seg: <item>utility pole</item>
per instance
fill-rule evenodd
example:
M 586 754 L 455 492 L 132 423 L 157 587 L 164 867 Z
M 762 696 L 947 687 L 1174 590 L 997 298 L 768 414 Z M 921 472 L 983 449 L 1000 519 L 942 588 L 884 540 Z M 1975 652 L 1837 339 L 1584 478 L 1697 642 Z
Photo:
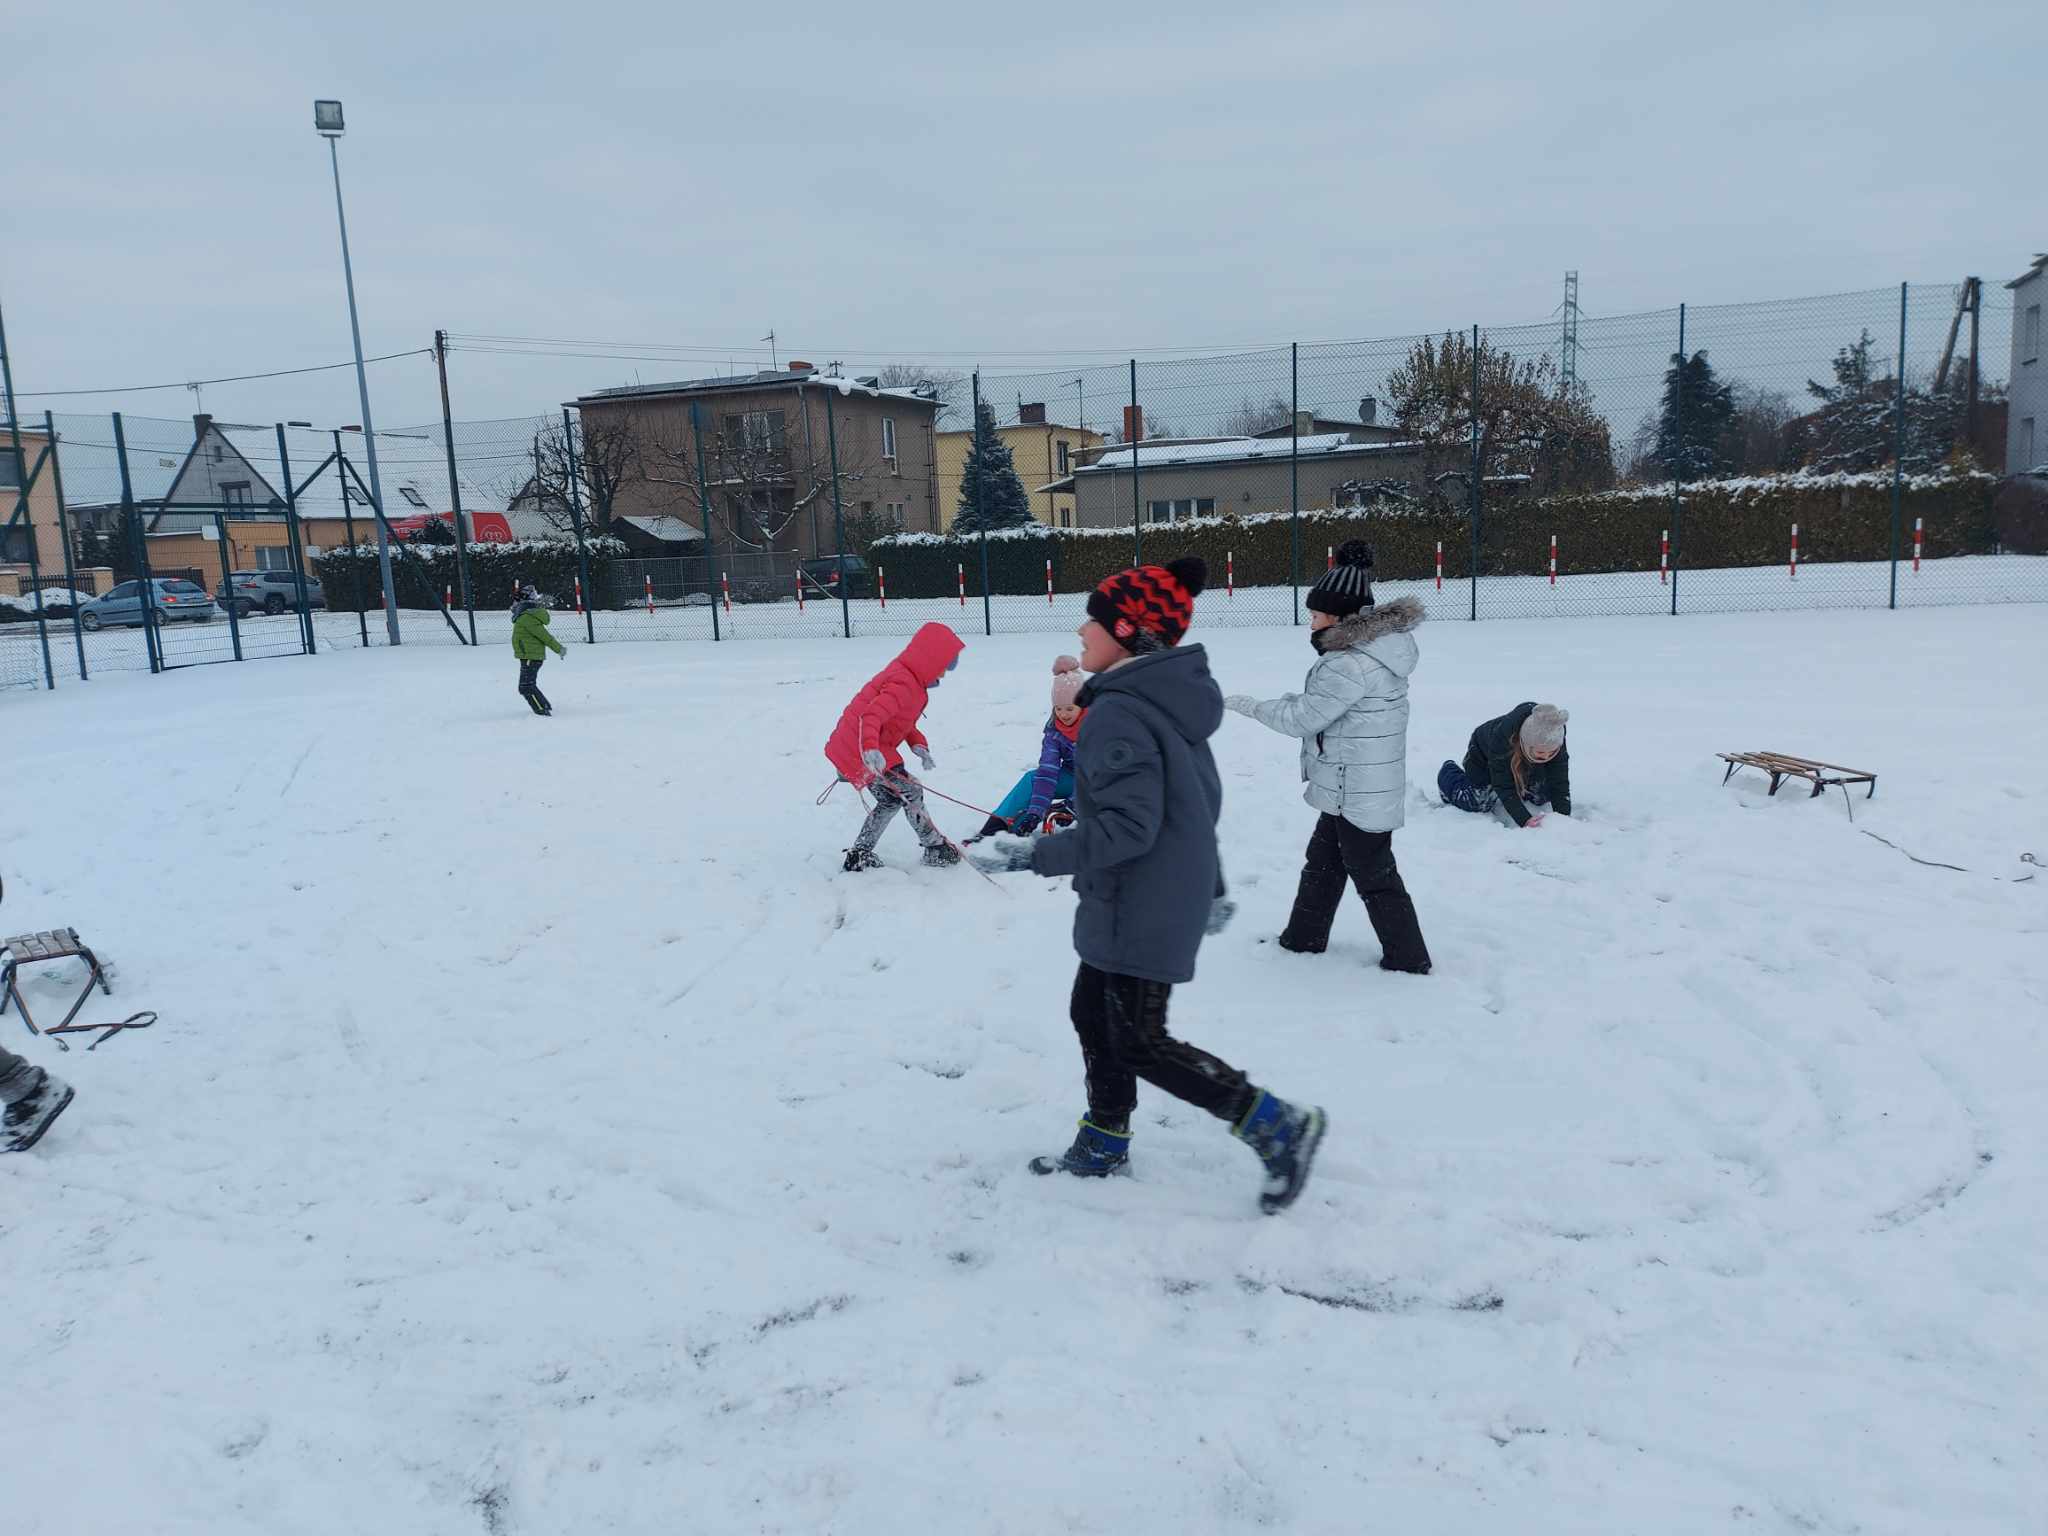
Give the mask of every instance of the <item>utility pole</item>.
M 1577 382 L 1579 304 L 1579 274 L 1575 269 L 1565 273 L 1562 331 L 1560 349 L 1560 370 L 1564 387 L 1568 392 Z

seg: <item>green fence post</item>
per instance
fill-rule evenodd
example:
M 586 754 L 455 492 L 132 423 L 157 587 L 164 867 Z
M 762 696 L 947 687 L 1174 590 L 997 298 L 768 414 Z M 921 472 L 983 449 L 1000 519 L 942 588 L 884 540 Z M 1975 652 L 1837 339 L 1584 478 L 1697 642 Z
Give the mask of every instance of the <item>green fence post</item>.
M 220 557 L 220 562 L 234 658 L 238 663 L 244 659 L 239 630 L 238 604 L 235 600 L 231 552 L 226 522 L 222 511 L 216 507 L 213 516 Z
M 458 549 L 457 562 L 468 622 L 470 644 L 474 647 L 477 641 L 472 580 L 467 559 L 468 530 L 463 508 L 452 434 L 452 424 L 445 358 L 447 333 L 437 329 L 435 333 L 435 352 L 443 415 L 444 440 L 452 510 Z
M 13 460 L 19 487 L 16 506 L 0 528 L 10 527 L 17 515 L 22 516 L 27 532 L 28 557 L 37 624 L 48 690 L 54 691 L 54 672 L 49 645 L 45 604 L 41 589 L 32 501 L 33 486 L 44 465 L 55 452 L 54 438 L 46 443 L 33 475 L 29 471 L 22 454 L 18 414 L 16 410 L 11 375 L 11 362 L 6 348 L 4 322 L 0 322 L 0 385 L 4 385 L 4 402 L 12 445 Z
M 1300 585 L 1300 535 L 1299 512 L 1299 399 L 1298 346 L 1298 342 L 1291 344 L 1290 457 L 1290 510 L 1293 599 L 1293 623 L 1298 626 L 1301 622 Z
M 981 583 L 984 600 L 985 635 L 992 635 L 992 608 L 988 551 L 988 537 L 985 492 L 988 476 L 988 467 L 986 461 L 980 461 L 976 478 L 976 512 L 979 529 L 979 558 Z M 979 431 L 980 409 L 979 372 L 978 367 L 972 374 L 974 432 L 970 452 L 980 447 Z
M 365 596 L 365 586 L 356 553 L 357 541 L 354 527 L 346 464 L 342 451 L 341 433 L 337 430 L 333 433 L 335 470 L 341 493 L 346 535 L 351 551 L 349 563 L 351 581 L 357 600 L 361 648 L 368 648 Z
M 290 553 L 293 565 L 303 655 L 316 653 L 308 590 L 306 586 L 304 545 L 295 510 L 297 489 L 285 437 L 283 424 L 275 424 L 280 464 L 285 493 L 284 508 Z
M 688 408 L 694 442 L 698 488 L 700 496 L 700 526 L 704 551 L 706 588 L 711 616 L 714 642 L 722 640 L 717 597 L 712 578 L 711 550 L 711 510 L 698 403 L 693 401 Z M 842 560 L 841 578 L 842 588 L 845 580 Z M 828 393 L 828 422 L 830 409 L 830 398 Z M 835 459 L 835 496 L 836 492 L 836 463 Z
M 64 558 L 67 587 L 76 593 L 76 573 L 61 476 L 61 457 L 57 450 L 57 437 L 52 413 L 45 411 L 45 432 L 49 447 L 51 471 Z M 72 624 L 77 655 L 80 680 L 88 680 L 81 619 L 75 599 L 72 606 Z
M 1891 502 L 1889 609 L 1896 610 L 1899 548 L 1901 538 L 1903 461 L 1906 443 L 1906 373 L 1908 284 L 1902 281 L 1900 288 L 1899 347 L 1896 368 L 1897 375 L 1895 455 Z
M 1678 613 L 1678 595 L 1682 540 L 1682 514 L 1681 475 L 1683 455 L 1679 453 L 1674 459 L 1671 522 L 1670 583 L 1670 612 L 1673 617 Z M 1674 440 L 1681 444 L 1684 440 L 1683 388 L 1686 339 L 1686 305 L 1682 302 L 1679 308 L 1679 317 L 1676 383 L 1674 389 Z
M 567 497 L 578 550 L 579 575 L 584 595 L 583 603 L 587 643 L 594 644 L 594 602 L 596 597 L 588 567 L 577 466 L 568 407 L 563 406 L 563 422 Z
M 159 641 L 155 631 L 154 597 L 140 515 L 135 506 L 127 454 L 122 414 L 118 411 L 111 414 L 121 481 L 123 518 L 129 530 L 132 556 L 140 589 L 146 650 L 152 675 L 163 670 Z
M 1481 557 L 1480 525 L 1482 513 L 1483 477 L 1480 414 L 1480 327 L 1475 324 L 1472 329 L 1472 363 L 1470 389 L 1471 484 L 1468 499 L 1471 549 L 1470 590 L 1470 621 L 1477 622 L 1477 596 Z
M 827 410 L 829 466 L 832 479 L 832 489 L 838 581 L 842 603 L 843 637 L 851 639 L 849 582 L 845 559 L 845 544 L 840 476 L 836 445 L 836 419 L 834 400 L 839 391 L 835 384 L 825 391 Z
M 1131 399 L 1128 435 L 1130 439 L 1133 500 L 1134 566 L 1142 565 L 1142 527 L 1139 476 L 1139 440 L 1144 436 L 1138 396 L 1136 365 L 1134 357 L 1129 364 Z

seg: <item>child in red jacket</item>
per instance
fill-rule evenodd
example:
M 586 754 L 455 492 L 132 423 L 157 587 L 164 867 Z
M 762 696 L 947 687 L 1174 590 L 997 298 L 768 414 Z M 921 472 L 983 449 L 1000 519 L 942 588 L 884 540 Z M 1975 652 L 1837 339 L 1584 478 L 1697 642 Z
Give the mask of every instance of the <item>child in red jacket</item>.
M 924 850 L 924 863 L 937 867 L 957 863 L 962 855 L 936 828 L 924 806 L 922 790 L 903 763 L 899 748 L 907 745 L 928 772 L 935 766 L 928 741 L 917 726 L 929 693 L 956 664 L 965 643 L 946 625 L 930 622 L 919 629 L 899 656 L 879 673 L 850 701 L 825 747 L 825 754 L 842 778 L 871 793 L 875 802 L 852 847 L 846 851 L 844 870 L 856 872 L 880 866 L 873 848 L 898 812 L 906 812 Z

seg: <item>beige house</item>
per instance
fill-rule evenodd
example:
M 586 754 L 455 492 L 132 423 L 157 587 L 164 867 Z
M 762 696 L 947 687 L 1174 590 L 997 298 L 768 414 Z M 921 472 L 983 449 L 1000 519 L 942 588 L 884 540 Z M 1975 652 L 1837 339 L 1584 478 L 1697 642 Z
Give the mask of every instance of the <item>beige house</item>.
M 709 543 L 712 551 L 777 551 L 808 558 L 836 552 L 833 467 L 836 443 L 839 500 L 846 517 L 867 529 L 936 532 L 941 528 L 934 425 L 940 404 L 931 392 L 883 388 L 874 379 L 829 377 L 807 363 L 791 362 L 785 370 L 597 391 L 572 402 L 583 419 L 585 440 L 610 441 L 631 459 L 612 501 L 615 518 L 678 519 L 691 530 L 701 530 L 700 477 L 712 509 Z M 630 427 L 627 432 L 603 432 L 609 425 Z
M 1071 479 L 1079 527 L 1129 527 L 1135 516 L 1146 525 L 1169 524 L 1198 517 L 1270 513 L 1289 511 L 1296 468 L 1291 438 L 1240 437 L 1208 440 L 1149 440 L 1136 445 L 1136 506 L 1134 511 L 1132 444 L 1106 449 L 1095 462 L 1078 467 Z M 1298 506 L 1302 511 L 1358 504 L 1390 480 L 1419 495 L 1424 490 L 1425 454 L 1417 444 L 1398 441 L 1355 441 L 1355 432 L 1318 434 L 1299 439 Z
M 1021 404 L 1018 423 L 997 427 L 997 436 L 1009 447 L 1035 519 L 1051 527 L 1076 526 L 1076 499 L 1071 488 L 1056 489 L 1088 455 L 1108 441 L 1101 432 L 1049 422 L 1044 403 Z M 958 511 L 965 466 L 974 435 L 971 430 L 941 432 L 937 437 L 937 466 L 940 531 L 949 530 Z
M 62 586 L 66 580 L 65 551 L 58 509 L 54 455 L 44 456 L 51 439 L 43 430 L 20 430 L 20 460 L 15 459 L 12 433 L 0 428 L 0 528 L 7 530 L 0 533 L 0 595 L 18 596 L 30 590 L 38 576 L 44 586 Z M 111 585 L 110 572 L 98 569 L 89 572 L 73 571 L 76 588 L 100 593 Z M 7 525 L 17 514 L 24 482 L 29 482 L 26 520 Z

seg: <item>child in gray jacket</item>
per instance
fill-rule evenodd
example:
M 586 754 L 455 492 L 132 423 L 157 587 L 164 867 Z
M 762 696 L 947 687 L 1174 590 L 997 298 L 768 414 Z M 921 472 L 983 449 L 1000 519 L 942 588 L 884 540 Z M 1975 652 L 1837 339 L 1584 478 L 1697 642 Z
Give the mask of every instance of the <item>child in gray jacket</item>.
M 1277 940 L 1282 948 L 1301 953 L 1325 951 L 1347 876 L 1358 891 L 1382 948 L 1381 969 L 1426 975 L 1432 966 L 1414 908 L 1395 861 L 1390 837 L 1404 822 L 1408 678 L 1420 660 L 1413 632 L 1425 617 L 1421 602 L 1410 595 L 1376 606 L 1371 589 L 1371 546 L 1355 539 L 1339 548 L 1333 565 L 1308 592 L 1304 605 L 1312 612 L 1310 640 L 1318 654 L 1301 692 L 1263 701 L 1240 695 L 1225 699 L 1225 706 L 1300 742 L 1305 801 L 1322 813 L 1311 836 L 1289 922 Z

